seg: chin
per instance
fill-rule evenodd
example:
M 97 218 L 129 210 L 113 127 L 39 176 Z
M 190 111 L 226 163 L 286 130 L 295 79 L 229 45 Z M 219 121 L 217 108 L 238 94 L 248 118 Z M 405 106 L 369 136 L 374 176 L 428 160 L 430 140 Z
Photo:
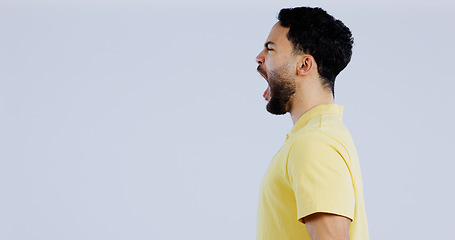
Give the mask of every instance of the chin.
M 288 112 L 286 108 L 287 107 L 284 107 L 272 98 L 271 98 L 266 106 L 266 110 L 270 113 L 276 115 L 283 115 L 287 113 Z

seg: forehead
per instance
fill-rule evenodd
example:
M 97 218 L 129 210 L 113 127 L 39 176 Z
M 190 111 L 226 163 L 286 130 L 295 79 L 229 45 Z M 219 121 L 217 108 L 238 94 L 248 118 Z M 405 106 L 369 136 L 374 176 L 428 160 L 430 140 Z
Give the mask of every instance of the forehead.
M 267 39 L 267 42 L 272 42 L 281 47 L 291 47 L 292 49 L 292 43 L 288 40 L 287 36 L 289 29 L 282 26 L 281 26 L 280 22 L 277 22 L 272 28 Z

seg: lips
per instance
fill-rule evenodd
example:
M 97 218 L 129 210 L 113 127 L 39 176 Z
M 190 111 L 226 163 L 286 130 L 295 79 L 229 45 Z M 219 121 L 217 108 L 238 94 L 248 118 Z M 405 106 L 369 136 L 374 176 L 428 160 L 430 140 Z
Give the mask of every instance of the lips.
M 269 101 L 271 96 L 271 90 L 269 85 L 265 91 L 264 90 L 263 96 L 266 101 Z M 265 72 L 261 69 L 258 66 L 257 70 L 260 74 L 267 82 L 268 84 L 267 76 Z
M 269 85 L 265 91 L 264 90 L 263 96 L 266 101 L 269 101 L 270 100 L 271 92 L 270 94 L 271 90 L 270 92 L 270 87 Z
M 269 81 L 267 79 L 267 75 L 265 71 L 260 68 L 260 66 L 258 66 L 257 69 L 258 73 L 267 81 Z

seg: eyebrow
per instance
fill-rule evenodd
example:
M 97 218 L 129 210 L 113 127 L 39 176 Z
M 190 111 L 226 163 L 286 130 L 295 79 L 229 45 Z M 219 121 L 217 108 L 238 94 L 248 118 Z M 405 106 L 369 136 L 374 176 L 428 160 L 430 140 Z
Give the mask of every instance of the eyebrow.
M 271 44 L 275 45 L 275 43 L 271 41 L 269 41 L 265 43 L 264 46 L 265 48 L 269 48 L 269 46 L 267 46 Z

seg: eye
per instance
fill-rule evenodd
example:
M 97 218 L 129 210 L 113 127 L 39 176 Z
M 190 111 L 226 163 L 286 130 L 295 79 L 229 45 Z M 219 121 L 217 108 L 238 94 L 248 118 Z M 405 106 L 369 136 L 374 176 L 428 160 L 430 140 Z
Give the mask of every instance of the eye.
M 274 51 L 274 50 L 273 46 L 272 48 L 269 46 L 275 44 L 273 43 L 269 41 L 270 42 L 265 43 L 264 46 L 264 47 L 268 52 L 273 51 Z

